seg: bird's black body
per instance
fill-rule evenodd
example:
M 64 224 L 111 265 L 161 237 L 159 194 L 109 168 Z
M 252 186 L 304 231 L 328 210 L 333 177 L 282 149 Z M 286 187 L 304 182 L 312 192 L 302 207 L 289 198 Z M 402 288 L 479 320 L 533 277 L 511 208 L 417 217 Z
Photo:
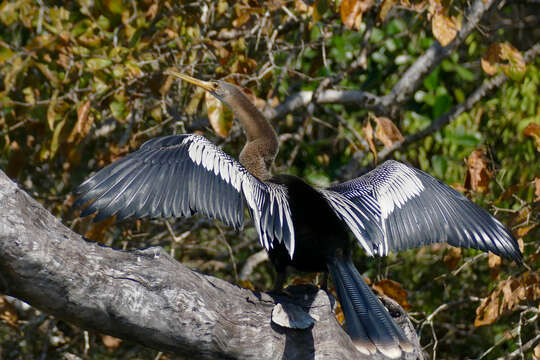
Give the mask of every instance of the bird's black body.
M 282 279 L 288 265 L 300 271 L 330 273 L 345 315 L 347 329 L 358 350 L 366 354 L 382 353 L 390 358 L 399 358 L 403 352 L 412 352 L 412 346 L 359 274 L 351 259 L 352 245 L 349 234 L 353 234 L 367 254 L 384 256 L 389 252 L 440 242 L 492 252 L 519 262 L 522 255 L 514 237 L 502 223 L 458 192 L 424 172 L 396 161 L 387 161 L 368 173 L 344 183 L 325 188 L 314 188 L 298 177 L 287 175 L 270 176 L 270 167 L 277 152 L 278 142 L 275 130 L 237 86 L 220 81 L 205 82 L 180 74 L 173 74 L 208 91 L 229 106 L 244 126 L 248 140 L 237 161 L 202 136 L 193 134 L 170 135 L 149 140 L 137 151 L 102 169 L 79 186 L 76 206 L 91 202 L 81 216 L 97 213 L 96 220 L 116 216 L 118 220 L 130 217 L 171 217 L 190 216 L 196 211 L 240 229 L 243 225 L 246 204 L 250 213 L 261 244 L 268 251 L 269 257 Z
M 300 271 L 311 272 L 326 272 L 329 259 L 337 254 L 350 254 L 351 243 L 346 225 L 341 221 L 320 193 L 300 178 L 289 175 L 276 175 L 269 181 L 286 186 L 295 234 L 296 248 L 292 260 L 284 244 L 278 244 L 268 251 L 269 257 L 278 272 L 285 272 L 286 266 L 291 266 Z

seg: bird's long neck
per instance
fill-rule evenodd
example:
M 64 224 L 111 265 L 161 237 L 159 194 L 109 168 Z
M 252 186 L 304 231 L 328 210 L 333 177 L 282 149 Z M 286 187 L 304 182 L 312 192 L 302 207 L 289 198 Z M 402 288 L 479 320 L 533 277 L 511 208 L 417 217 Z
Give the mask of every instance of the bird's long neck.
M 234 96 L 230 96 L 225 100 L 233 112 L 235 116 L 242 124 L 246 132 L 248 142 L 258 139 L 265 139 L 277 143 L 277 139 L 276 132 L 262 113 L 257 108 L 240 89 L 236 89 L 236 93 Z
M 247 142 L 240 155 L 240 162 L 255 176 L 264 181 L 270 179 L 270 168 L 278 151 L 278 141 L 276 132 L 265 117 L 247 97 L 240 89 L 236 89 L 235 93 L 224 100 L 232 110 L 235 116 L 241 123 L 245 130 L 247 138 Z

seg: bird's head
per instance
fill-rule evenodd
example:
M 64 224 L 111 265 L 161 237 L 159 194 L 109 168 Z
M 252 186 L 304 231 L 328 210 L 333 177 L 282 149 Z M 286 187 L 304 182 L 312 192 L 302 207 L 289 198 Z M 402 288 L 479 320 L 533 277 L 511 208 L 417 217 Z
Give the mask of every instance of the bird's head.
M 167 73 L 199 87 L 207 91 L 219 100 L 229 105 L 230 99 L 234 97 L 240 91 L 238 87 L 230 83 L 223 81 L 219 80 L 213 81 L 206 81 L 200 80 L 184 74 L 178 72 L 174 70 L 168 70 Z

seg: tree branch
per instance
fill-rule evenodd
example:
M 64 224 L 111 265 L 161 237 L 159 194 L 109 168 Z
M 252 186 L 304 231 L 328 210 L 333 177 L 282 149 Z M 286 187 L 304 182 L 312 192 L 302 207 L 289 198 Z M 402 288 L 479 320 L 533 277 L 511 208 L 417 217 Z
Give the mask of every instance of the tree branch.
M 290 96 L 282 103 L 275 108 L 267 107 L 264 111 L 265 116 L 270 120 L 283 117 L 289 113 L 307 105 L 312 102 L 319 104 L 355 104 L 368 110 L 374 111 L 377 115 L 389 115 L 393 117 L 397 114 L 397 106 L 408 100 L 419 87 L 426 76 L 458 47 L 478 25 L 482 18 L 499 0 L 475 0 L 468 10 L 464 17 L 464 22 L 455 39 L 444 48 L 437 41 L 421 56 L 411 65 L 394 86 L 389 94 L 382 97 L 371 93 L 357 90 L 342 91 L 336 90 L 326 90 L 319 92 L 314 100 L 314 91 L 301 91 Z
M 491 91 L 499 87 L 509 78 L 503 73 L 483 82 L 465 101 L 455 106 L 447 112 L 435 120 L 427 127 L 415 133 L 408 135 L 401 141 L 395 143 L 390 147 L 386 147 L 378 153 L 378 159 L 382 160 L 388 157 L 395 151 L 424 138 L 429 135 L 441 129 L 448 124 L 456 119 L 462 113 L 469 110 L 479 101 Z M 524 55 L 525 62 L 529 62 L 540 54 L 540 43 L 535 43 Z
M 475 0 L 466 13 L 464 17 L 464 21 L 460 30 L 453 41 L 445 47 L 441 46 L 439 42 L 435 41 L 431 47 L 411 65 L 394 86 L 389 95 L 383 97 L 385 105 L 400 104 L 408 100 L 420 86 L 425 77 L 433 71 L 441 62 L 445 58 L 451 54 L 466 38 L 478 25 L 484 15 L 490 10 L 490 8 L 501 0 Z
M 356 90 L 343 91 L 330 89 L 328 90 L 320 91 L 316 100 L 313 99 L 314 91 L 301 91 L 288 97 L 283 103 L 274 108 L 269 107 L 264 110 L 265 116 L 271 120 L 284 117 L 287 114 L 299 108 L 306 106 L 312 102 L 319 104 L 354 104 L 376 112 L 380 113 L 385 111 L 381 97 L 375 95 L 367 92 Z
M 69 322 L 161 350 L 199 359 L 280 359 L 284 358 L 305 359 L 321 358 L 330 359 L 363 359 L 337 321 L 333 312 L 334 299 L 326 293 L 312 286 L 288 287 L 289 295 L 256 292 L 241 288 L 214 277 L 192 271 L 169 256 L 163 249 L 156 247 L 134 251 L 120 251 L 87 241 L 64 226 L 52 215 L 0 171 L 0 291 L 15 297 Z M 314 325 L 306 330 L 285 328 L 271 322 L 271 311 L 278 302 L 285 307 L 299 307 L 315 320 Z M 414 328 L 401 308 L 390 307 L 398 323 L 417 345 Z M 421 356 L 421 349 L 418 344 L 417 352 L 405 358 L 414 359 Z M 379 360 L 382 356 L 370 357 Z

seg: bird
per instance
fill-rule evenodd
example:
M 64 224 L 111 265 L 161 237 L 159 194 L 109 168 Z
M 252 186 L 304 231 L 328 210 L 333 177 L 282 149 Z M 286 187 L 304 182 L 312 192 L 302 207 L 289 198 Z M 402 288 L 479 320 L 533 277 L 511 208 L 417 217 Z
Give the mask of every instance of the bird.
M 198 212 L 238 229 L 243 228 L 246 205 L 261 244 L 266 249 L 277 274 L 278 289 L 282 286 L 288 267 L 307 272 L 326 272 L 330 274 L 345 316 L 346 329 L 358 351 L 366 355 L 378 353 L 393 359 L 413 350 L 413 346 L 363 279 L 353 262 L 352 255 L 356 241 L 369 256 L 384 256 L 391 252 L 444 241 L 454 246 L 480 249 L 520 262 L 522 255 L 514 236 L 499 220 L 458 192 L 425 172 L 398 161 L 388 160 L 372 170 L 354 179 L 324 188 L 312 186 L 299 177 L 286 174 L 271 175 L 271 168 L 278 152 L 279 143 L 276 132 L 270 123 L 239 87 L 224 80 L 203 81 L 171 69 L 168 74 L 204 89 L 231 109 L 235 117 L 243 126 L 247 140 L 238 161 L 200 134 L 176 134 L 149 139 L 136 151 L 100 170 L 81 184 L 76 190 L 75 208 L 88 204 L 81 212 L 82 217 L 96 213 L 95 222 L 114 216 L 119 221 L 128 218 L 188 217 Z

